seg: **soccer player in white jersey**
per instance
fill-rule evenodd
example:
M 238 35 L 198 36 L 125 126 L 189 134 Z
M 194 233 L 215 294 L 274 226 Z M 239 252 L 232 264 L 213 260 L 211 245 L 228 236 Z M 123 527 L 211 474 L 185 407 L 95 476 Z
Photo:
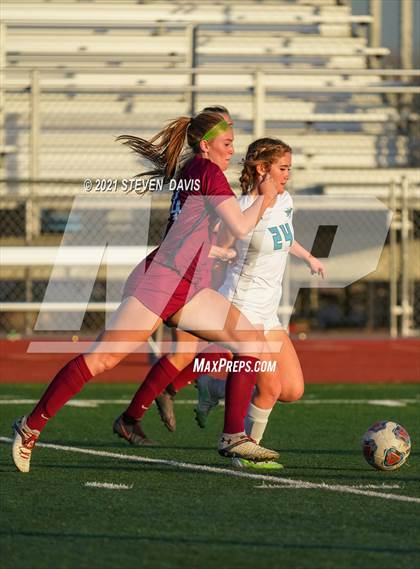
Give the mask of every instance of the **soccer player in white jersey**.
M 257 441 L 262 439 L 270 414 L 277 400 L 285 402 L 296 401 L 302 397 L 304 390 L 303 374 L 295 349 L 277 314 L 282 292 L 282 282 L 289 252 L 305 261 L 312 273 L 325 277 L 324 265 L 295 240 L 293 228 L 293 199 L 285 188 L 291 167 L 292 149 L 282 141 L 272 138 L 263 138 L 255 141 L 248 148 L 240 180 L 242 192 L 239 202 L 242 210 L 249 208 L 258 196 L 258 185 L 262 177 L 270 176 L 277 188 L 277 196 L 253 231 L 244 239 L 235 240 L 224 224 L 219 231 L 218 245 L 225 247 L 235 246 L 237 253 L 235 260 L 227 266 L 226 277 L 219 291 L 244 313 L 254 326 L 263 329 L 268 342 L 272 347 L 271 355 L 276 364 L 275 382 L 270 374 L 259 374 L 256 389 L 248 411 L 246 422 L 247 434 Z M 207 388 L 211 390 L 213 381 L 220 392 L 221 380 L 207 380 Z M 236 459 L 237 466 L 253 466 L 250 462 Z M 199 423 L 205 418 L 198 406 L 197 419 Z M 203 384 L 199 384 L 199 392 L 203 394 Z

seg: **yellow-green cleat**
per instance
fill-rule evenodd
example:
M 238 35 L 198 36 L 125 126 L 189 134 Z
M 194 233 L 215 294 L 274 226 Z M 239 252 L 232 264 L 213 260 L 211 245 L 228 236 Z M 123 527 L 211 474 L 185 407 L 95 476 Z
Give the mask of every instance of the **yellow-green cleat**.
M 273 461 L 269 461 L 257 462 L 237 457 L 232 459 L 232 466 L 239 469 L 246 469 L 262 471 L 269 471 L 280 470 L 284 468 L 283 464 Z

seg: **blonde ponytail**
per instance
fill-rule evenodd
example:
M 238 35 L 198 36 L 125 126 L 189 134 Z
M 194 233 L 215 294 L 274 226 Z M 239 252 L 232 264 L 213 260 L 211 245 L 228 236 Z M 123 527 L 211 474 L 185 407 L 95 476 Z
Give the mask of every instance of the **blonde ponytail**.
M 117 137 L 116 141 L 121 141 L 135 152 L 139 154 L 144 158 L 148 159 L 155 167 L 154 169 L 140 174 L 140 176 L 163 177 L 165 184 L 175 173 L 178 161 L 184 146 L 187 129 L 191 121 L 191 117 L 181 117 L 170 122 L 167 127 L 159 132 L 150 141 L 131 135 L 122 135 Z

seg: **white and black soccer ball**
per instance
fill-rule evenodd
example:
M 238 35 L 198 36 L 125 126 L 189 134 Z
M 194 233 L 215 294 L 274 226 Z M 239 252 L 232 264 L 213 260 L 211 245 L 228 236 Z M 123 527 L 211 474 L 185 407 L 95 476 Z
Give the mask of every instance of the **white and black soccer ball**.
M 398 469 L 406 462 L 411 450 L 411 442 L 409 434 L 404 427 L 392 421 L 383 420 L 375 423 L 367 430 L 363 437 L 362 444 L 363 454 L 367 462 L 376 469 L 389 471 Z

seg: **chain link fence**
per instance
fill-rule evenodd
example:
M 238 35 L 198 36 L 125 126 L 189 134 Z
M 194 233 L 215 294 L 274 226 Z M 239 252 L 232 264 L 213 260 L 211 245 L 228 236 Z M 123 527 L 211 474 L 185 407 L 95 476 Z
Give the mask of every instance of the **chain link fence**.
M 121 206 L 122 181 L 144 170 L 145 165 L 114 139 L 121 134 L 135 134 L 149 139 L 171 118 L 189 113 L 191 98 L 190 91 L 145 93 L 115 88 L 115 92 L 83 92 L 71 87 L 44 89 L 38 75 L 32 75 L 26 88 L 7 89 L 5 103 L 5 145 L 9 150 L 2 159 L 0 190 L 0 240 L 9 260 L 15 246 L 28 252 L 22 263 L 2 263 L 0 329 L 1 334 L 30 333 L 34 330 L 38 312 L 53 273 L 56 284 L 55 300 L 75 302 L 74 291 L 90 288 L 88 312 L 65 312 L 68 323 L 75 322 L 74 332 L 92 334 L 101 329 L 106 321 L 104 302 L 118 303 L 123 283 L 132 265 L 116 268 L 95 267 L 97 273 L 87 279 L 85 266 L 53 267 L 52 249 L 60 245 L 94 247 L 110 239 L 114 245 L 154 247 L 162 238 L 168 214 L 169 194 L 154 195 L 149 219 L 140 197 Z M 419 176 L 409 167 L 411 147 L 417 148 L 413 135 L 401 130 L 398 121 L 387 121 L 385 115 L 392 117 L 395 109 L 388 105 L 378 108 L 379 94 L 372 95 L 369 122 L 347 123 L 331 119 L 331 98 L 324 106 L 315 98 L 310 105 L 281 94 L 272 94 L 263 99 L 263 117 L 258 114 L 257 90 L 230 95 L 227 91 L 195 94 L 196 109 L 211 104 L 223 104 L 230 109 L 235 122 L 237 159 L 228 176 L 233 188 L 238 189 L 239 160 L 252 140 L 262 134 L 279 136 L 294 147 L 294 173 L 289 185 L 291 193 L 336 197 L 348 196 L 350 200 L 374 194 L 394 213 L 392 225 L 376 269 L 365 277 L 343 288 L 302 288 L 296 298 L 290 329 L 298 334 L 335 332 L 374 333 L 409 336 L 420 328 Z M 332 237 L 326 229 L 318 238 L 317 245 L 327 258 Z M 102 191 L 94 191 L 98 180 L 105 180 L 112 192 L 117 183 L 114 202 Z M 48 262 L 32 262 L 33 247 L 49 253 Z M 348 101 L 341 100 L 334 110 L 339 114 L 348 109 Z M 357 113 L 363 100 L 353 99 L 352 114 Z M 92 181 L 93 189 L 86 191 L 84 179 Z M 372 113 L 378 113 L 377 123 L 371 118 Z M 283 120 L 272 121 L 272 116 L 281 116 Z

